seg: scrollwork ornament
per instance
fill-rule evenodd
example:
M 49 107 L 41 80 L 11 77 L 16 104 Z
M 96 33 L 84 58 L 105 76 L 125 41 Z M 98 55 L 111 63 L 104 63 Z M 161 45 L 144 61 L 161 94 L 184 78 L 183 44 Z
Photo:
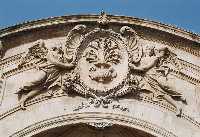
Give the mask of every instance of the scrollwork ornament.
M 76 58 L 78 63 L 77 68 L 77 75 L 79 78 L 74 86 L 76 91 L 81 94 L 94 98 L 92 102 L 96 102 L 96 106 L 109 104 L 110 101 L 107 101 L 111 98 L 118 96 L 117 90 L 118 90 L 124 87 L 123 83 L 127 78 L 128 73 L 129 75 L 128 62 L 128 58 L 129 56 L 125 45 L 124 38 L 120 34 L 113 32 L 115 31 L 102 29 L 97 28 L 92 31 L 85 34 L 84 38 L 80 45 L 77 49 L 79 54 Z

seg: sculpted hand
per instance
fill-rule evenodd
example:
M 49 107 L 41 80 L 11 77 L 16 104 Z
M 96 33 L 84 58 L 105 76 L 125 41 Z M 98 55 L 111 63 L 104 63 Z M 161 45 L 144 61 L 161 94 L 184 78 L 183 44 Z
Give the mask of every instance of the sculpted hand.
M 133 64 L 129 64 L 130 68 L 133 70 L 143 71 L 143 69 L 141 69 L 141 68 L 136 66 Z
M 150 68 L 147 67 L 146 69 L 146 66 L 144 66 L 138 67 L 133 64 L 129 64 L 130 68 L 133 70 L 135 70 L 141 72 L 145 72 Z
M 136 66 L 134 64 L 130 63 L 129 66 L 132 70 L 135 70 Z

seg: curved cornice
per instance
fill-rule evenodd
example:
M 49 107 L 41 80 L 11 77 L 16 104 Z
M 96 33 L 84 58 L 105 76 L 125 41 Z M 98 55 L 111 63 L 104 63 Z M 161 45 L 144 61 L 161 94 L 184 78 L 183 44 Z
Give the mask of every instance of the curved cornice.
M 73 114 L 60 116 L 42 121 L 33 125 L 31 125 L 24 129 L 11 135 L 10 137 L 26 137 L 31 136 L 46 130 L 57 127 L 67 125 L 73 124 L 84 123 L 93 122 L 95 119 L 95 122 L 101 122 L 102 118 L 106 121 L 113 124 L 130 127 L 141 130 L 145 130 L 146 132 L 151 134 L 154 135 L 162 137 L 177 137 L 176 135 L 169 131 L 167 131 L 167 130 L 150 123 L 137 118 L 134 118 L 121 115 L 106 113 L 93 113 L 89 112 L 91 113 L 75 113 Z
M 69 23 L 84 22 L 95 22 L 99 19 L 99 15 L 65 15 L 67 16 L 52 17 L 44 19 L 29 21 L 22 23 L 9 27 L 5 28 L 0 30 L 0 38 L 2 38 L 11 34 L 23 31 L 31 30 L 37 28 L 54 25 L 61 24 Z M 167 25 L 162 23 L 134 17 L 122 16 L 108 15 L 109 18 L 110 16 L 110 21 L 108 22 L 113 23 L 139 25 L 139 26 L 146 27 L 165 32 L 193 41 L 200 43 L 200 36 L 197 34 L 181 29 L 171 25 Z
M 181 120 L 187 127 L 194 125 L 194 130 L 199 129 L 200 125 L 199 120 L 194 117 L 199 112 L 198 107 L 200 102 L 194 102 L 200 98 L 196 97 L 199 91 L 198 86 L 200 82 L 200 67 L 197 61 L 200 56 L 200 36 L 175 27 L 152 21 L 131 17 L 108 15 L 110 21 L 105 24 L 97 21 L 101 20 L 99 15 L 72 15 L 68 16 L 55 17 L 23 23 L 0 30 L 0 39 L 5 46 L 6 53 L 0 62 L 0 67 L 3 71 L 2 76 L 2 99 L 9 100 L 2 103 L 3 108 L 0 115 L 0 120 L 4 122 L 12 116 L 17 117 L 23 107 L 30 107 L 31 109 L 38 106 L 38 114 L 43 114 L 40 108 L 43 108 L 43 104 L 53 104 L 52 108 L 56 108 L 59 105 L 64 106 L 64 110 L 60 109 L 58 113 L 48 116 L 44 115 L 41 119 L 46 121 L 39 122 L 29 126 L 28 124 L 20 127 L 20 131 L 16 131 L 16 133 L 12 133 L 12 137 L 19 137 L 32 135 L 48 128 L 70 124 L 83 123 L 79 118 L 83 120 L 86 115 L 89 123 L 93 115 L 95 116 L 91 121 L 97 118 L 109 120 L 112 124 L 118 124 L 144 130 L 156 135 L 166 137 L 176 137 L 176 133 L 163 129 L 163 122 L 157 123 L 157 114 L 161 116 L 160 118 L 169 117 L 172 121 Z M 119 57 L 121 62 L 120 67 L 116 68 L 117 72 L 122 67 L 126 69 L 123 73 L 118 73 L 117 81 L 111 83 L 114 76 L 112 76 L 114 71 L 110 69 L 106 69 L 107 72 L 100 76 L 101 80 L 107 73 L 111 73 L 103 79 L 109 79 L 108 90 L 94 89 L 92 84 L 91 86 L 84 81 L 90 80 L 91 73 L 88 72 L 87 79 L 82 78 L 84 73 L 81 69 L 86 66 L 80 58 L 76 59 L 76 55 L 82 57 L 86 45 L 96 38 L 104 38 L 106 34 L 107 38 L 114 37 L 110 40 L 111 46 L 113 41 L 117 43 L 117 48 L 120 49 Z M 54 49 L 50 46 L 56 45 L 56 41 L 62 43 L 56 49 L 61 47 L 62 55 L 58 56 L 64 60 L 62 61 L 58 60 L 57 63 L 51 65 L 60 66 L 60 63 L 65 63 L 64 59 L 74 59 L 76 64 L 75 68 L 69 67 L 65 67 L 66 70 L 58 68 L 54 69 L 59 73 L 59 77 L 55 76 L 56 80 L 54 81 L 56 91 L 47 87 L 46 82 L 48 79 L 47 75 L 55 73 L 52 71 L 47 73 L 43 70 L 45 74 L 45 78 L 43 77 L 38 85 L 30 86 L 30 91 L 34 91 L 36 86 L 38 86 L 41 95 L 29 96 L 26 100 L 18 99 L 19 95 L 13 95 L 16 89 L 21 92 L 24 83 L 20 84 L 15 87 L 14 84 L 18 84 L 18 79 L 23 79 L 26 75 L 19 75 L 15 77 L 9 77 L 26 71 L 35 67 L 39 68 L 35 57 L 32 61 L 26 60 L 28 64 L 23 64 L 23 60 L 28 54 L 39 53 L 40 50 L 31 51 L 34 46 L 42 47 L 43 46 L 48 55 L 54 56 L 50 48 Z M 109 114 L 105 113 L 98 114 L 93 110 L 95 113 L 81 113 L 86 105 L 82 102 L 82 98 L 77 99 L 76 105 L 78 109 L 69 108 L 69 112 L 65 111 L 65 105 L 70 103 L 75 100 L 67 96 L 74 94 L 84 98 L 88 98 L 89 105 L 96 107 L 96 104 L 101 104 L 97 107 L 105 107 L 99 111 L 101 111 L 105 108 Z M 159 72 L 151 72 L 155 75 L 164 72 L 160 78 L 165 78 L 164 82 L 171 85 L 183 83 L 183 87 L 175 89 L 171 88 L 176 93 L 171 95 L 163 82 L 157 81 L 158 77 L 150 77 L 147 72 L 154 69 Z M 145 60 L 154 62 L 147 71 L 143 70 L 144 74 L 135 69 L 137 63 L 141 66 L 146 64 L 140 60 L 135 63 L 130 58 L 136 54 Z M 116 104 L 120 111 L 128 110 L 131 114 L 126 117 L 121 116 L 122 112 L 115 114 L 116 110 L 112 109 L 115 104 L 109 100 L 115 98 L 119 99 L 124 98 L 124 104 L 130 107 L 130 109 Z M 155 58 L 146 58 L 142 55 L 149 43 L 153 50 L 163 52 L 162 56 L 152 55 Z M 72 100 L 57 104 L 54 99 L 59 100 L 64 98 Z M 51 58 L 39 57 L 47 63 L 51 63 Z M 24 116 L 37 111 L 24 111 Z M 18 103 L 11 106 L 8 101 L 12 100 Z M 64 54 L 68 49 L 75 52 L 71 54 Z M 141 111 L 141 117 L 132 114 Z M 44 93 L 49 91 L 52 92 L 51 97 Z M 167 83 L 171 78 L 175 78 L 174 82 Z M 94 70 L 99 78 L 98 72 L 103 72 Z M 152 119 L 148 119 L 151 111 Z M 133 49 L 133 45 L 138 48 L 138 50 Z M 182 103 L 183 107 L 179 107 L 179 103 Z M 165 66 L 164 61 L 170 66 Z M 175 117 L 178 112 L 180 117 Z M 154 48 L 153 43 L 158 44 Z M 30 70 L 30 82 L 32 73 Z M 24 82 L 29 81 L 25 77 Z M 185 128 L 181 124 L 180 129 Z M 169 80 L 167 76 L 170 71 Z M 45 41 L 48 46 L 45 48 Z M 189 59 L 184 60 L 188 55 Z M 92 97 L 91 102 L 88 97 Z M 107 104 L 112 104 L 107 108 Z M 147 118 L 147 122 L 142 120 Z M 81 101 L 82 106 L 78 105 Z M 179 49 L 172 52 L 173 49 Z M 146 90 L 151 93 L 145 93 Z M 21 93 L 26 96 L 27 93 Z M 186 52 L 187 54 L 179 55 Z M 40 74 L 35 76 L 41 77 Z M 95 32 L 99 30 L 97 35 Z M 113 116 L 110 112 L 114 112 Z M 126 27 L 126 30 L 121 29 Z M 105 96 L 100 95 L 105 93 Z M 138 121 L 137 117 L 141 118 Z M 127 56 L 120 56 L 125 54 Z M 161 62 L 163 68 L 161 69 Z M 88 67 L 87 71 L 91 69 Z

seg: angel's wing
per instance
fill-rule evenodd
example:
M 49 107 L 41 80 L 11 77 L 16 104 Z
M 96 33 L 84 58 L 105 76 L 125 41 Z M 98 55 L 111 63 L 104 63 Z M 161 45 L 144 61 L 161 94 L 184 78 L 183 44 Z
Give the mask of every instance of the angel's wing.
M 138 42 L 139 38 L 137 35 L 137 33 L 131 28 L 127 26 L 123 26 L 120 30 L 121 34 L 126 38 L 127 44 L 127 48 L 129 52 L 130 58 L 131 63 L 134 63 L 135 64 L 139 62 L 140 61 L 143 54 L 143 52 L 141 44 Z
M 128 52 L 130 52 L 130 58 L 131 60 L 130 61 L 135 64 L 139 62 L 141 59 L 143 55 L 143 49 L 141 45 L 139 44 L 138 44 Z
M 83 34 L 81 34 L 85 31 L 86 27 L 85 25 L 78 25 L 76 26 L 67 34 L 65 46 L 63 47 L 64 53 L 64 62 L 70 63 L 74 61 L 76 57 L 75 58 L 76 54 L 76 50 L 80 45 L 81 42 L 83 38 Z
M 19 66 L 21 66 L 27 63 L 33 62 L 35 58 L 36 59 L 45 59 L 48 52 L 48 50 L 46 46 L 45 45 L 44 41 L 43 40 L 39 40 L 35 42 L 34 45 L 29 48 L 27 53 L 26 53 L 24 57 L 23 56 L 20 62 Z

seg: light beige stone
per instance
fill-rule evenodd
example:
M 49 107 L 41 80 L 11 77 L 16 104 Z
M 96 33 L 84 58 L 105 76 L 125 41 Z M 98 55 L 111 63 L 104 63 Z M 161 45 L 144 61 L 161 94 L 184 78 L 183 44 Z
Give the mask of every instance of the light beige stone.
M 19 26 L 11 27 L 0 31 L 0 48 L 3 47 L 2 54 L 2 59 L 0 62 L 1 73 L 0 86 L 0 133 L 1 137 L 70 137 L 76 136 L 85 137 L 91 136 L 100 137 L 104 136 L 119 137 L 123 136 L 134 137 L 200 137 L 200 65 L 200 36 L 195 35 L 179 29 L 158 23 L 134 18 L 118 16 L 113 16 L 103 13 L 99 16 L 88 15 L 82 16 L 66 16 L 37 21 L 30 23 L 26 23 Z

